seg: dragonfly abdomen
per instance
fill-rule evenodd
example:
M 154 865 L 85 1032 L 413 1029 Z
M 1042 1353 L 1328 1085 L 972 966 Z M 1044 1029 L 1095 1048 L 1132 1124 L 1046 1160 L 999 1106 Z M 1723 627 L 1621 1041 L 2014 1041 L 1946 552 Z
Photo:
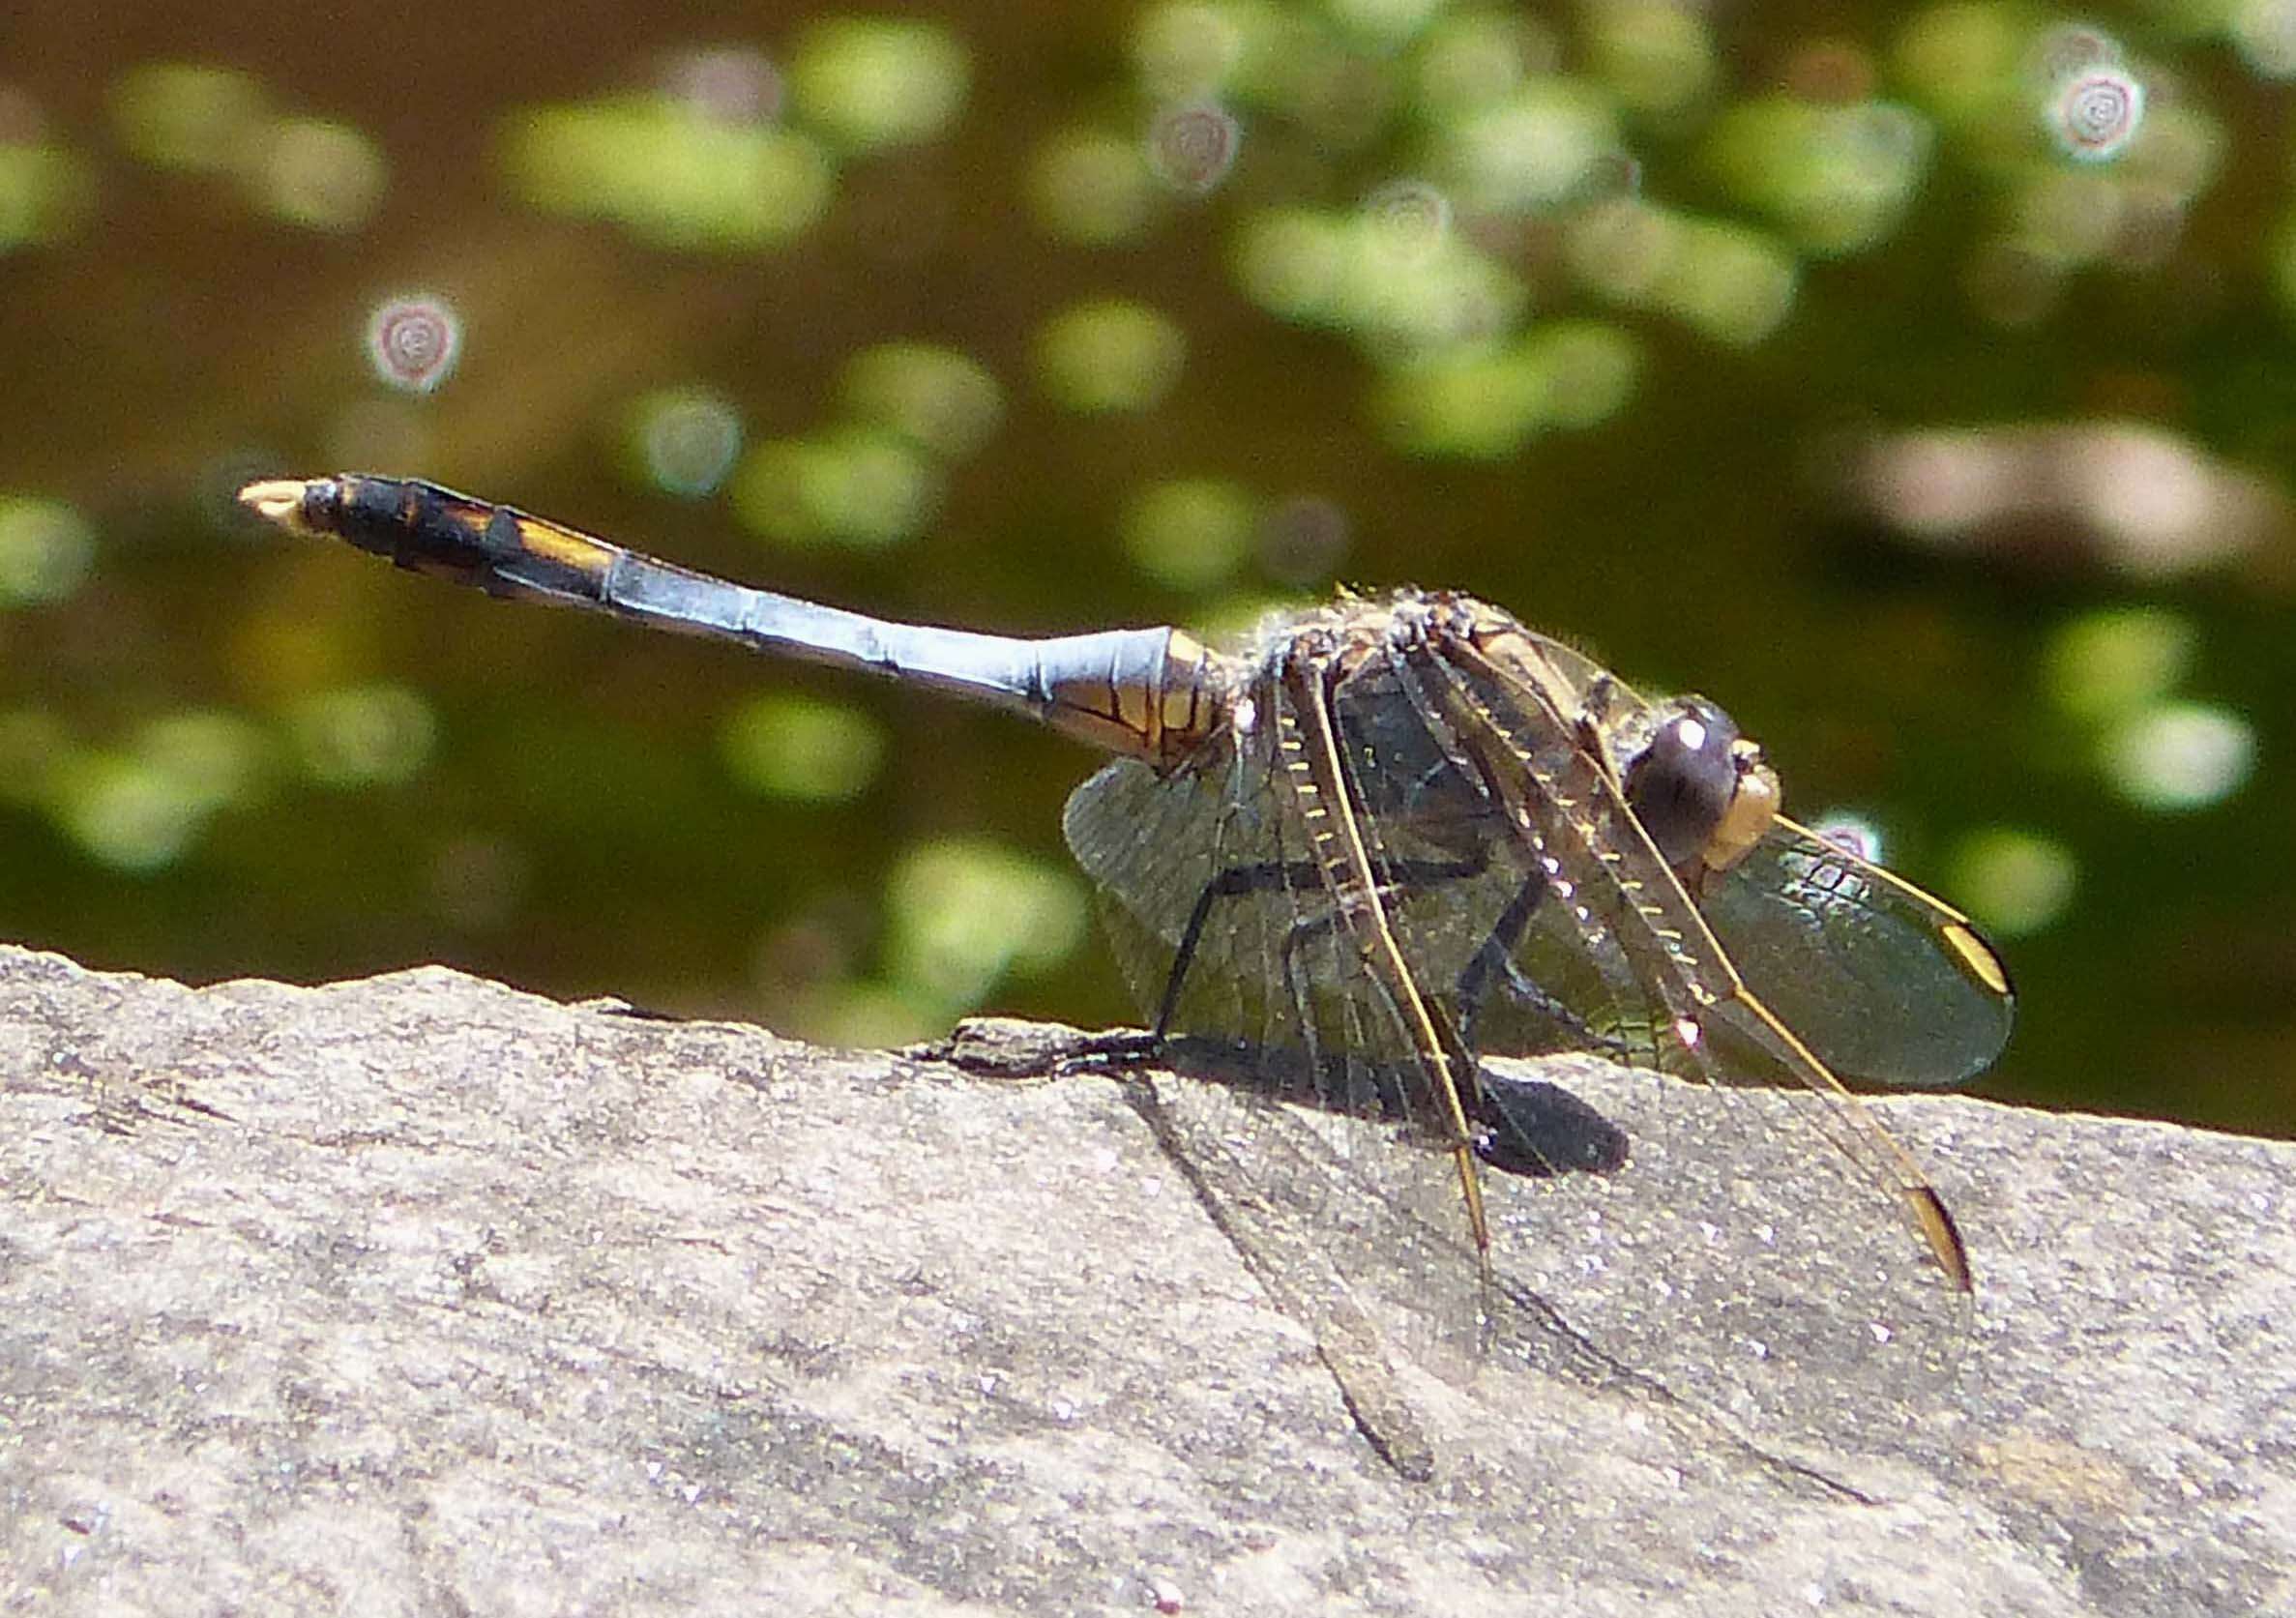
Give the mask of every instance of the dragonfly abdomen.
M 1107 750 L 1170 766 L 1228 719 L 1239 669 L 1182 632 L 1168 628 L 1107 631 L 1047 638 L 1004 636 L 879 619 L 716 577 L 518 511 L 418 480 L 347 473 L 339 477 L 258 482 L 242 489 L 240 499 L 262 515 L 295 532 L 337 538 L 406 568 L 482 589 L 492 595 L 566 604 L 835 666 L 861 669 L 1018 711 Z

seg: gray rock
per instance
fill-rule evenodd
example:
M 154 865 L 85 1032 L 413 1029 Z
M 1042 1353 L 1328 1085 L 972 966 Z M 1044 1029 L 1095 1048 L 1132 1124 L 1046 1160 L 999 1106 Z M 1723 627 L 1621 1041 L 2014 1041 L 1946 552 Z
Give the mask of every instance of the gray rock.
M 2296 1146 L 1926 1096 L 1881 1106 L 1952 1200 L 1979 1267 L 1974 1307 L 1926 1274 L 1920 1246 L 1772 1114 L 1781 1103 L 1564 1063 L 1539 1071 L 1625 1131 L 1631 1161 L 1544 1181 L 1490 1175 L 1498 1270 L 1477 1277 L 1444 1159 L 1345 1119 L 1317 1118 L 1170 1074 L 1064 1070 L 1068 1032 L 985 1024 L 934 1056 L 820 1051 L 743 1027 L 670 1023 L 545 1001 L 438 968 L 315 989 L 247 981 L 200 990 L 0 951 L 0 1605 L 88 1611 L 1013 1610 L 1722 1612 L 2241 1612 L 2296 1610 Z

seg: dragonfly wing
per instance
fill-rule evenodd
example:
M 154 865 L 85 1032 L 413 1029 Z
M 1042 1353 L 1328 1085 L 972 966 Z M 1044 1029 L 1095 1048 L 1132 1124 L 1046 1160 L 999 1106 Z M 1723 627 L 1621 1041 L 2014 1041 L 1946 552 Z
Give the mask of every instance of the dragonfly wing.
M 1320 905 L 1320 889 L 1299 814 L 1256 740 L 1222 734 L 1183 767 L 1164 774 L 1133 759 L 1108 763 L 1071 794 L 1063 830 L 1076 860 L 1097 888 L 1113 948 L 1143 1015 L 1166 1034 L 1194 1036 L 1253 1050 L 1301 1048 L 1297 1012 L 1282 989 L 1286 943 L 1303 913 Z M 1170 1006 L 1164 1004 L 1182 950 L 1189 956 Z
M 1284 758 L 1285 698 L 1272 688 L 1260 693 L 1256 727 L 1220 736 L 1185 766 L 1165 774 L 1128 760 L 1107 765 L 1072 794 L 1063 825 L 1074 855 L 1101 892 L 1109 939 L 1145 1015 L 1168 1033 L 1234 1045 L 1274 1076 L 1340 1110 L 1417 1121 L 1442 1135 L 1444 1107 L 1411 1076 L 1425 1068 L 1406 1001 L 1417 992 L 1445 1015 L 1456 984 L 1521 877 L 1397 811 L 1375 763 L 1412 743 L 1410 715 L 1374 734 L 1348 722 L 1353 701 L 1344 683 L 1335 700 L 1340 781 L 1365 842 L 1381 916 L 1398 931 L 1413 986 L 1407 993 L 1370 967 L 1361 936 L 1342 918 L 1310 824 L 1316 800 Z
M 1271 685 L 1254 698 L 1258 723 L 1218 737 L 1179 769 L 1166 773 L 1125 760 L 1104 767 L 1071 795 L 1063 825 L 1074 854 L 1099 889 L 1109 941 L 1148 1018 L 1162 1022 L 1189 1080 L 1155 1086 L 1166 1134 L 1190 1160 L 1200 1191 L 1215 1199 L 1248 1250 L 1271 1220 L 1321 1233 L 1318 1245 L 1356 1297 L 1388 1299 L 1417 1349 L 1451 1354 L 1476 1340 L 1481 1259 L 1463 1198 L 1446 1106 L 1428 1054 L 1411 1031 L 1418 961 L 1408 986 L 1385 980 L 1342 917 L 1310 826 L 1321 797 L 1285 765 L 1286 698 Z M 1383 910 L 1401 899 L 1399 861 L 1419 871 L 1445 853 L 1381 832 L 1362 818 Z M 1249 1197 L 1227 1191 L 1224 1164 L 1250 1160 L 1259 1184 Z M 1339 780 L 1354 799 L 1362 760 L 1343 755 Z
M 1267 1207 L 1330 1237 L 1349 1291 L 1391 1299 L 1447 1346 L 1479 1340 L 1511 1355 L 1544 1317 L 1699 1409 L 1839 1436 L 1837 1393 L 1855 1379 L 1888 1391 L 1891 1411 L 1937 1409 L 1966 1323 L 1964 1292 L 1939 1283 L 1928 1254 L 1896 1221 L 1928 1190 L 1901 1151 L 1738 982 L 1725 956 L 1636 821 L 1575 705 L 1597 675 L 1553 667 L 1533 636 L 1518 641 L 1523 667 L 1437 629 L 1422 642 L 1401 632 L 1353 645 L 1323 687 L 1339 758 L 1305 794 L 1285 751 L 1285 693 L 1271 680 L 1253 691 L 1253 723 L 1234 729 L 1176 771 L 1111 765 L 1073 795 L 1065 827 L 1079 862 L 1107 896 L 1120 954 L 1153 1016 L 1176 956 L 1192 957 L 1167 1026 L 1252 1051 L 1258 1074 L 1309 1074 L 1319 1107 L 1251 1104 L 1207 1084 L 1182 1090 L 1188 1139 L 1256 1160 L 1261 1190 L 1229 1205 L 1229 1218 L 1259 1218 Z M 1478 1048 L 1596 1051 L 1639 1072 L 1594 1064 L 1584 1092 L 1627 1150 L 1578 1156 L 1533 1147 L 1543 1178 L 1487 1174 L 1490 1281 L 1481 1286 L 1449 1153 L 1411 1149 L 1363 1119 L 1401 1114 L 1442 1133 L 1434 1090 L 1400 1000 L 1416 998 L 1457 1038 L 1477 967 L 1498 954 L 1506 972 L 1486 978 Z M 1316 841 L 1335 782 L 1357 834 L 1377 914 L 1349 920 L 1352 897 Z M 1551 1069 L 1523 1074 L 1477 1074 L 1482 1124 L 1504 1092 L 1580 1083 Z
M 1965 918 L 1911 885 L 1792 822 L 1781 820 L 1747 858 L 1711 886 L 1700 908 L 1748 986 L 1836 1073 L 1877 1084 L 1928 1088 L 1962 1083 L 1991 1064 L 2007 1042 L 2014 1019 L 2015 995 L 1999 958 Z
M 1514 1243 L 1509 1269 L 1626 1358 L 1707 1405 L 1825 1428 L 1829 1389 L 1868 1376 L 1928 1413 L 1950 1404 L 1968 1323 L 1967 1258 L 1943 1204 L 1911 1158 L 1741 979 L 1634 813 L 1603 747 L 1558 704 L 1570 693 L 1536 663 L 1537 648 L 1497 625 L 1470 639 L 1440 645 L 1431 681 L 1547 882 L 1516 958 L 1524 974 L 1601 1038 L 1595 1048 L 1640 1072 L 1603 1104 L 1633 1146 L 1628 1162 L 1612 1175 L 1562 1177 L 1538 1192 L 1567 1239 Z M 1494 1225 L 1504 1228 L 1535 1219 L 1514 1188 L 1494 1183 Z M 1613 1220 L 1631 1202 L 1632 1226 Z M 1655 1297 L 1668 1307 L 1638 1313 Z

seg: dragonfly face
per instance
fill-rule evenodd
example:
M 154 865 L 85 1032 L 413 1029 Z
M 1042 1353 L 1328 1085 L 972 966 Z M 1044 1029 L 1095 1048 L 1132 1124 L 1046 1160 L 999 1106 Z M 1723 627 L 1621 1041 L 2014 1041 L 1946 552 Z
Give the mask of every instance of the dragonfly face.
M 1665 706 L 1638 750 L 1623 750 L 1621 777 L 1628 803 L 1655 847 L 1672 869 L 1700 886 L 1704 875 L 1735 866 L 1768 829 L 1778 810 L 1780 795 L 1775 775 L 1762 763 L 1758 748 L 1741 738 L 1730 717 L 1701 697 L 1685 697 Z

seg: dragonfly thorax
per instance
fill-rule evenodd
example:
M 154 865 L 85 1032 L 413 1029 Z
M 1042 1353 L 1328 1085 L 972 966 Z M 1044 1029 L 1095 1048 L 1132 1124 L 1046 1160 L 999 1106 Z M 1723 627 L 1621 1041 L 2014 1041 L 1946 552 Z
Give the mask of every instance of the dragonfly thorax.
M 1343 678 L 1372 660 L 1409 651 L 1446 633 L 1468 637 L 1501 624 L 1514 627 L 1513 617 L 1471 598 L 1452 592 L 1431 592 L 1406 586 L 1374 598 L 1344 593 L 1326 604 L 1271 614 L 1245 656 L 1262 677 L 1277 677 L 1305 663 L 1320 670 L 1329 681 Z

